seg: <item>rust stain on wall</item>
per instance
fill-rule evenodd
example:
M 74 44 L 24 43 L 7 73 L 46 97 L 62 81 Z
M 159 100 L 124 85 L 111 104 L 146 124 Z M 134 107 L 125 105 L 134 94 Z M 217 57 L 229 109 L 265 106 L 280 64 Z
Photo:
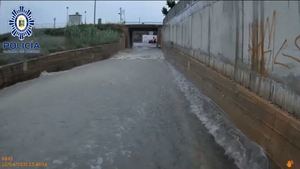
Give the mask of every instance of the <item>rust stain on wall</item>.
M 273 14 L 271 20 L 271 22 L 268 16 L 265 21 L 263 20 L 260 21 L 256 20 L 252 23 L 250 24 L 249 29 L 249 47 L 248 45 L 249 50 L 248 50 L 251 57 L 251 69 L 265 76 L 268 74 L 266 66 L 266 55 L 267 53 L 269 57 L 270 56 L 274 55 L 274 49 L 275 33 L 276 15 L 276 11 L 273 11 Z M 265 47 L 265 43 L 267 44 Z

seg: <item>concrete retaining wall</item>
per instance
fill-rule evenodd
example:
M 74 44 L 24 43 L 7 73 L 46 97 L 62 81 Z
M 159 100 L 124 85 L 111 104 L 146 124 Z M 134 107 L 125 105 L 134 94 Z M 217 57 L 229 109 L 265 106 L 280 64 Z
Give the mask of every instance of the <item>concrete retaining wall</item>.
M 182 1 L 174 9 L 175 13 L 171 11 L 164 21 L 163 34 L 163 38 L 165 42 L 171 42 L 179 47 L 186 52 L 227 76 L 243 85 L 267 100 L 269 100 L 293 114 L 300 116 L 300 2 L 296 1 L 269 1 L 265 2 L 253 1 L 236 1 L 232 2 L 228 1 Z
M 227 112 L 234 123 L 247 135 L 263 147 L 274 162 L 282 168 L 286 168 L 286 160 L 294 160 L 296 168 L 300 166 L 300 124 L 299 120 L 300 112 L 300 2 L 294 1 L 269 1 L 265 2 L 253 1 L 181 1 L 169 13 L 165 19 L 162 31 L 163 37 L 163 48 L 170 56 L 171 60 L 180 67 L 214 100 Z
M 7 86 L 14 84 L 18 82 L 27 80 L 35 78 L 39 76 L 41 72 L 45 71 L 50 72 L 65 70 L 81 65 L 89 63 L 100 60 L 106 59 L 120 50 L 125 48 L 125 42 L 123 38 L 119 42 L 111 44 L 105 44 L 98 46 L 79 49 L 67 51 L 59 52 L 33 59 L 28 60 L 23 62 L 2 66 L 0 68 L 0 89 Z
M 272 161 L 271 168 L 274 169 L 279 167 L 286 169 L 286 164 L 288 160 L 293 160 L 296 166 L 300 166 L 300 121 L 294 118 L 287 113 L 276 107 L 247 89 L 207 66 L 203 63 L 189 55 L 183 53 L 179 50 L 175 48 L 168 48 L 164 47 L 164 52 L 167 59 L 187 75 L 201 90 L 205 94 L 215 101 L 228 115 L 231 121 L 244 133 L 251 139 L 262 146 Z

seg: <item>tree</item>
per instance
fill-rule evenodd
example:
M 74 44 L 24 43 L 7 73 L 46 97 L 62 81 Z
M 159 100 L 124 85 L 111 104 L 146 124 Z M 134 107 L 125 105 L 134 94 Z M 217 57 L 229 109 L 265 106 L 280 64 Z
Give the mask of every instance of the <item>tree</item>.
M 172 9 L 176 4 L 175 0 L 166 0 L 167 4 L 167 6 L 170 8 L 168 9 Z M 163 7 L 162 9 L 162 13 L 166 16 L 168 14 L 168 10 L 167 7 Z
M 162 9 L 162 13 L 166 16 L 168 13 L 168 11 L 166 7 L 163 7 Z
M 176 4 L 175 0 L 167 0 L 167 4 L 170 9 L 172 9 Z

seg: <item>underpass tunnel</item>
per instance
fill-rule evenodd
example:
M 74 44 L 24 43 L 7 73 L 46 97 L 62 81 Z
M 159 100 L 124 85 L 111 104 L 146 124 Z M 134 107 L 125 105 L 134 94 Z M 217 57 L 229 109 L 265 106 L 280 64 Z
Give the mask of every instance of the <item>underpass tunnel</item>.
M 129 47 L 133 48 L 136 47 L 160 47 L 160 29 L 157 27 L 133 27 L 135 28 L 130 28 L 128 29 L 129 35 Z
M 132 47 L 156 47 L 157 41 L 157 31 L 141 31 L 137 30 L 139 31 L 132 31 L 131 40 L 132 38 Z

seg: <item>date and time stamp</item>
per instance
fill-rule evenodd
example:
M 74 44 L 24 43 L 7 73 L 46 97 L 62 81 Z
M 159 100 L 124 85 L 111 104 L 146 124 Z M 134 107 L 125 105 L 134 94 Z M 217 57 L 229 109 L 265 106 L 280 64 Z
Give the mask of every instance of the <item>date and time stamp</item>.
M 48 167 L 48 163 L 46 162 L 38 162 L 28 161 L 24 161 L 18 162 L 20 161 L 15 161 L 14 157 L 9 155 L 0 155 L 0 169 L 5 168 L 16 168 L 14 167 L 22 168 L 20 167 L 29 168 L 46 168 Z M 287 169 L 293 169 L 294 167 L 294 161 L 292 160 L 288 160 L 286 164 Z
M 44 168 L 48 167 L 48 163 L 46 162 L 42 162 L 26 161 L 15 161 L 14 157 L 9 155 L 0 155 L 0 168 L 14 168 L 18 167 L 18 168 L 22 167 L 27 168 Z

